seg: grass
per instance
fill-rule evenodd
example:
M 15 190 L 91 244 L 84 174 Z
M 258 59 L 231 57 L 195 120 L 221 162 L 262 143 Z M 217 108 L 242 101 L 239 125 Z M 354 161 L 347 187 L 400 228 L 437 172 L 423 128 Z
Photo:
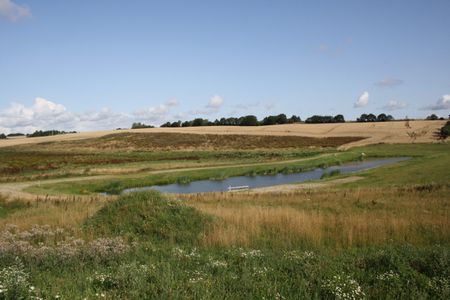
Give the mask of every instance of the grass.
M 450 162 L 450 143 L 442 143 L 440 144 L 416 144 L 394 145 L 376 145 L 369 147 L 358 148 L 350 151 L 355 153 L 362 152 L 371 157 L 381 157 L 408 156 L 414 158 L 409 161 L 384 167 L 374 170 L 366 171 L 361 175 L 366 178 L 356 183 L 350 183 L 342 186 L 346 188 L 350 187 L 373 186 L 401 186 L 415 184 L 440 183 L 447 184 L 450 180 L 449 168 Z
M 34 201 L 0 199 L 0 284 L 9 291 L 0 293 L 0 299 L 41 297 L 45 299 L 59 297 L 63 299 L 168 299 L 179 298 L 224 299 L 446 299 L 450 297 L 450 201 L 449 143 L 438 144 L 396 145 L 377 145 L 336 153 L 325 151 L 328 156 L 317 156 L 324 150 L 255 150 L 236 153 L 204 151 L 167 152 L 169 161 L 183 165 L 193 157 L 214 167 L 210 169 L 165 172 L 154 174 L 142 171 L 114 176 L 109 179 L 61 183 L 31 188 L 36 192 L 75 194 L 63 201 L 50 198 Z M 327 188 L 281 191 L 269 193 L 247 192 L 165 196 L 155 192 L 134 193 L 110 198 L 96 196 L 97 191 L 119 192 L 127 187 L 212 178 L 219 180 L 231 176 L 298 172 L 319 166 L 325 167 L 354 160 L 391 156 L 411 156 L 411 160 L 359 173 L 361 180 Z M 226 158 L 269 163 L 265 165 L 239 167 L 219 166 Z M 125 155 L 156 159 L 163 152 L 131 153 Z M 281 161 L 302 155 L 312 159 L 293 163 Z M 344 174 L 334 174 L 326 180 L 349 176 Z
M 348 190 L 309 190 L 278 194 L 256 193 L 225 193 L 188 195 L 182 196 L 189 204 L 206 214 L 217 216 L 218 220 L 204 239 L 205 245 L 226 247 L 233 246 L 239 247 L 290 248 L 298 247 L 344 249 L 369 246 L 406 243 L 421 246 L 435 243 L 450 245 L 450 221 L 448 203 L 448 195 L 450 191 L 450 185 L 435 185 L 428 189 L 418 187 L 385 189 L 371 188 Z
M 8 285 L 9 292 L 26 298 L 33 294 L 45 298 L 97 298 L 118 299 L 163 298 L 208 298 L 252 299 L 269 298 L 288 299 L 297 298 L 308 299 L 341 298 L 341 290 L 356 299 L 371 298 L 395 299 L 400 298 L 436 298 L 445 299 L 449 294 L 448 284 L 450 261 L 449 248 L 435 240 L 424 246 L 385 244 L 377 246 L 353 247 L 345 251 L 334 248 L 309 247 L 304 244 L 290 247 L 257 247 L 209 246 L 204 244 L 213 224 L 218 221 L 176 200 L 167 199 L 156 193 L 136 193 L 127 195 L 107 204 L 80 224 L 78 234 L 90 236 L 93 242 L 86 241 L 86 250 L 67 253 L 51 240 L 39 238 L 42 244 L 31 242 L 30 247 L 15 254 L 15 259 L 4 250 L 11 241 L 1 240 L 0 260 L 3 268 L 0 272 L 0 280 L 7 285 L 15 278 L 27 278 L 14 286 Z M 30 236 L 41 236 L 29 231 L 13 235 L 13 239 Z M 128 246 L 113 241 L 118 237 L 122 238 Z M 106 245 L 98 249 L 99 241 Z M 56 232 L 52 228 L 44 232 Z M 107 257 L 100 253 L 110 253 Z M 64 254 L 64 262 L 59 262 Z M 273 234 L 272 239 L 279 238 Z

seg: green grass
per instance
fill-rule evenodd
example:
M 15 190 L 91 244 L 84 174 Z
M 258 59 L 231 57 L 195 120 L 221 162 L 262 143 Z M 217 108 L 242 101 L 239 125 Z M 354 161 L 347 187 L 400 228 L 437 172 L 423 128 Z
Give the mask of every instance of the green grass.
M 0 196 L 0 218 L 4 218 L 9 215 L 19 210 L 24 209 L 28 207 L 24 202 L 20 201 L 7 201 Z
M 401 186 L 415 184 L 437 183 L 444 184 L 450 182 L 450 174 L 449 170 L 450 162 L 450 143 L 441 143 L 439 144 L 415 144 L 393 145 L 377 145 L 353 149 L 352 152 L 356 153 L 360 153 L 364 152 L 368 157 L 384 157 L 407 156 L 412 157 L 413 159 L 399 163 L 382 167 L 361 173 L 360 175 L 364 176 L 363 180 L 353 183 L 345 184 L 344 187 L 379 186 Z
M 175 200 L 168 200 L 156 192 L 125 195 L 108 204 L 95 215 L 84 222 L 82 230 L 93 237 L 123 237 L 130 247 L 128 252 L 111 260 L 82 263 L 78 260 L 66 258 L 63 263 L 58 263 L 57 256 L 48 248 L 42 248 L 39 258 L 18 254 L 15 258 L 7 256 L 0 249 L 0 282 L 8 284 L 9 293 L 16 292 L 14 299 L 22 296 L 26 298 L 31 294 L 48 299 L 58 296 L 64 299 L 102 298 L 113 299 L 263 299 L 329 299 L 340 298 L 337 290 L 341 289 L 356 299 L 422 299 L 426 298 L 445 299 L 450 296 L 449 282 L 450 274 L 450 251 L 448 247 L 433 245 L 419 248 L 407 245 L 358 248 L 342 251 L 329 251 L 322 249 L 297 248 L 289 249 L 214 248 L 201 246 L 198 241 L 214 220 Z M 35 291 L 29 292 L 31 284 Z M 18 281 L 19 276 L 27 280 Z M 10 283 L 15 282 L 15 289 Z
M 161 243 L 161 242 L 182 244 L 186 243 L 193 245 L 204 229 L 210 218 L 203 215 L 193 208 L 185 205 L 180 201 L 164 199 L 159 193 L 153 192 L 145 193 L 132 193 L 122 196 L 116 201 L 104 207 L 93 217 L 86 221 L 84 229 L 97 235 L 108 236 L 115 236 L 120 235 L 133 240 L 148 240 L 155 243 Z

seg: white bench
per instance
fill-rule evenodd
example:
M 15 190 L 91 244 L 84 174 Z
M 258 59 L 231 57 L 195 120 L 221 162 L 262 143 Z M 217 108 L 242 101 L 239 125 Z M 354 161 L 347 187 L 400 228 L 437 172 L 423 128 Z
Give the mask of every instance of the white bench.
M 236 187 L 229 186 L 228 189 L 229 192 L 234 191 L 249 189 L 249 186 L 245 185 L 246 186 L 234 186 Z

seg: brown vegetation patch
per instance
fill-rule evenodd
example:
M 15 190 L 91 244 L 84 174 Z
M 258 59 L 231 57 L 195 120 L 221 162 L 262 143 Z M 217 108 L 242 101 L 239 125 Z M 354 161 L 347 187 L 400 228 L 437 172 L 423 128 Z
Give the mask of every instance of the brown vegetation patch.
M 98 138 L 58 143 L 55 147 L 92 148 L 106 150 L 187 150 L 240 149 L 274 149 L 295 148 L 318 147 L 337 147 L 347 143 L 354 142 L 363 139 L 362 137 L 330 137 L 320 138 L 296 136 L 279 136 L 257 135 L 231 135 L 209 134 L 160 133 L 121 133 L 119 134 L 113 134 Z

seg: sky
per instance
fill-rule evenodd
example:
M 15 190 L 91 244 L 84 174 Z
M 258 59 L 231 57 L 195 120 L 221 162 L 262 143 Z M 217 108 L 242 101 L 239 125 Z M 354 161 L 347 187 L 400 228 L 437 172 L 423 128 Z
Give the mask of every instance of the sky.
M 432 113 L 447 117 L 450 111 L 450 0 L 328 0 L 295 1 L 281 0 L 200 1 L 104 0 L 0 0 L 0 133 L 25 132 L 54 129 L 82 131 L 130 127 L 132 122 L 159 125 L 167 121 L 188 120 L 198 117 L 211 119 L 252 114 L 260 117 L 282 113 L 299 115 L 303 119 L 315 114 L 326 115 L 342 114 L 349 120 L 355 119 L 363 113 L 388 113 L 397 118 L 422 118 Z

